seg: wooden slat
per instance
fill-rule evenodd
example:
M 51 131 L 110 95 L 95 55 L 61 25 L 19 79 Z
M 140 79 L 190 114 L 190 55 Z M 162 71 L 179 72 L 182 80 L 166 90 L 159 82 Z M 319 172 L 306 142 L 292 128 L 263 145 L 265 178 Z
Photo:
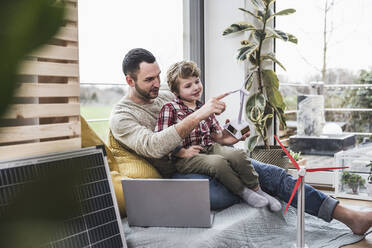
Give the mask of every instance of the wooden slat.
M 63 140 L 33 143 L 17 145 L 4 146 L 0 146 L 0 160 L 4 160 L 18 158 L 28 157 L 36 155 L 52 153 L 72 150 L 81 148 L 81 138 L 75 138 Z
M 75 28 L 71 27 L 61 27 L 59 31 L 54 37 L 55 38 L 68 41 L 72 41 L 77 42 L 78 40 L 78 31 L 76 27 Z
M 73 8 L 70 7 L 66 8 L 66 13 L 65 20 L 73 22 L 77 22 L 78 18 L 78 13 L 77 8 Z
M 33 56 L 40 58 L 53 59 L 66 60 L 77 61 L 78 59 L 78 48 L 76 47 L 66 47 L 51 45 L 45 45 L 40 49 L 31 53 L 30 55 Z
M 78 66 L 79 65 L 75 64 L 55 63 L 51 62 L 25 61 L 21 67 L 19 74 L 28 75 L 49 76 L 57 76 L 74 77 L 78 77 L 79 75 Z
M 27 141 L 39 139 L 51 138 L 69 136 L 73 136 L 80 135 L 81 131 L 80 130 L 80 123 L 76 121 L 72 123 L 47 124 L 43 125 L 22 126 L 12 127 L 4 127 L 0 128 L 0 143 L 6 143 L 23 141 Z
M 3 118 L 6 119 L 29 118 L 38 118 L 55 117 L 72 116 L 76 116 L 80 115 L 80 103 L 71 103 L 69 104 L 15 104 L 11 105 L 7 113 Z
M 80 95 L 80 89 L 79 85 L 61 84 L 44 84 L 26 83 L 22 83 L 18 89 L 15 96 L 18 97 L 79 97 Z

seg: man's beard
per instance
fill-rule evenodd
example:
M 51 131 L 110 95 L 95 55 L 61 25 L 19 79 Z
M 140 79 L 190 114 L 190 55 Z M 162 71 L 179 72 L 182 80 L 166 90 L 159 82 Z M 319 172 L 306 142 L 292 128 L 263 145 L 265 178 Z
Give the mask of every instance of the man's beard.
M 152 90 L 148 92 L 142 89 L 138 86 L 139 85 L 135 83 L 135 87 L 136 91 L 144 100 L 148 100 L 155 99 L 158 95 L 159 88 L 155 88 L 151 89 Z M 151 92 L 153 92 L 153 95 L 151 95 Z

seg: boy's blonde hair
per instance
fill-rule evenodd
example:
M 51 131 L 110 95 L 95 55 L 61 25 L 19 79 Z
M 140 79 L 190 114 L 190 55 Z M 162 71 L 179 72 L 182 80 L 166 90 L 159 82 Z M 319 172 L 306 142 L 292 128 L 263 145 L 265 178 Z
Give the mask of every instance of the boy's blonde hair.
M 170 66 L 170 67 L 167 72 L 167 81 L 169 88 L 173 93 L 178 94 L 179 94 L 179 83 L 178 78 L 186 79 L 190 77 L 199 77 L 200 75 L 200 70 L 195 62 L 191 61 L 180 61 Z

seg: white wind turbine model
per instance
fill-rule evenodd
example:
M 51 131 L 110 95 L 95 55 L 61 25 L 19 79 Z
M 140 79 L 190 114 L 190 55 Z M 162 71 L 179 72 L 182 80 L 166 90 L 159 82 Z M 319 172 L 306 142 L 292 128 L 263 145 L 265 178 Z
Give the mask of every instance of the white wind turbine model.
M 244 102 L 244 98 L 249 95 L 249 93 L 243 86 L 241 89 L 229 92 L 228 95 L 238 92 L 240 92 L 240 108 L 239 112 L 238 119 L 235 119 L 224 125 L 224 128 L 232 135 L 236 138 L 241 139 L 243 135 L 249 131 L 249 123 L 242 119 Z
M 293 247 L 299 248 L 303 248 L 307 247 L 304 240 L 304 223 L 305 201 L 305 174 L 308 172 L 312 172 L 329 170 L 349 168 L 347 167 L 339 167 L 317 168 L 310 168 L 308 169 L 304 166 L 299 166 L 295 160 L 289 153 L 283 145 L 275 135 L 274 137 L 280 145 L 281 147 L 297 170 L 298 178 L 286 207 L 284 213 L 285 214 L 298 188 L 297 201 L 297 243 Z

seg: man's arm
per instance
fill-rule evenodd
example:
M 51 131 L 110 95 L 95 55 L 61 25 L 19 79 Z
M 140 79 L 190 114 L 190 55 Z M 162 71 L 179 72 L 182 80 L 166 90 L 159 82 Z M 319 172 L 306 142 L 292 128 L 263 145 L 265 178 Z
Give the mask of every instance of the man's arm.
M 142 125 L 137 119 L 136 114 L 129 110 L 125 111 L 121 108 L 121 113 L 112 115 L 110 121 L 110 128 L 115 139 L 140 155 L 153 158 L 160 158 L 168 154 L 179 145 L 182 141 L 198 124 L 201 121 L 208 118 L 212 114 L 221 114 L 225 109 L 225 103 L 219 101 L 228 94 L 223 94 L 210 100 L 198 110 L 184 119 L 180 122 L 161 131 L 162 132 L 155 133 L 150 129 Z
M 114 138 L 138 154 L 147 157 L 156 158 L 160 158 L 166 155 L 173 150 L 176 146 L 180 144 L 182 140 L 178 134 L 174 126 L 172 126 L 160 132 L 156 133 L 149 129 L 139 123 L 133 113 L 126 112 L 118 115 L 112 116 L 110 123 L 110 127 Z

